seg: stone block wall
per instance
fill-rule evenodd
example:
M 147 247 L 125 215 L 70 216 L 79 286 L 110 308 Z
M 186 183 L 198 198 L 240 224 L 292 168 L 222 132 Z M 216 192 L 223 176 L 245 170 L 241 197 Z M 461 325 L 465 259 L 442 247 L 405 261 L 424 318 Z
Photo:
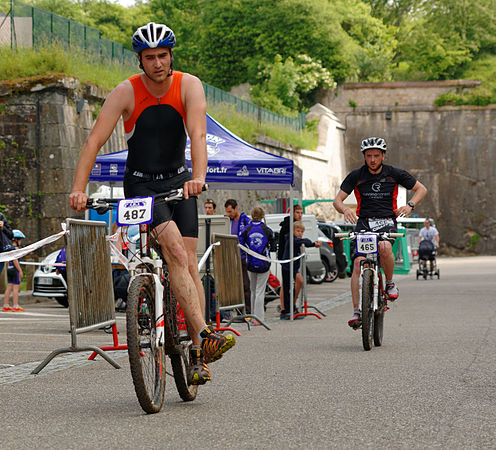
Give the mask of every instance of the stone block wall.
M 72 187 L 74 173 L 80 150 L 94 123 L 94 116 L 104 100 L 104 93 L 91 86 L 80 86 L 78 80 L 63 76 L 49 76 L 23 80 L 18 82 L 6 81 L 0 83 L 0 203 L 13 226 L 22 230 L 27 237 L 26 243 L 34 242 L 62 230 L 60 224 L 68 217 L 85 217 L 74 213 L 68 205 L 68 194 Z M 125 148 L 122 127 L 120 123 L 118 128 L 104 148 L 103 153 Z M 33 258 L 44 256 L 62 245 L 62 240 L 43 248 Z

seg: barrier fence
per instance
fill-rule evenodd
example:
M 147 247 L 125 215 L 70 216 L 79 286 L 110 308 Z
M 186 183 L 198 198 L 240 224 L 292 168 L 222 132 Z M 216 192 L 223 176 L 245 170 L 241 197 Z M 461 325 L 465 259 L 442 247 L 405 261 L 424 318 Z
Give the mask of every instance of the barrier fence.
M 38 373 L 54 358 L 62 353 L 92 351 L 100 355 L 115 368 L 120 368 L 119 364 L 112 359 L 104 350 L 116 349 L 124 349 L 128 346 L 119 346 L 115 340 L 117 335 L 110 254 L 110 248 L 107 242 L 107 226 L 105 222 L 89 221 L 74 219 L 67 219 L 67 233 L 65 234 L 68 286 L 71 343 L 70 347 L 60 348 L 53 351 L 32 371 L 33 375 Z M 114 346 L 100 348 L 92 345 L 78 346 L 77 341 L 78 334 L 98 329 L 103 327 L 112 327 L 114 338 Z
M 100 31 L 94 28 L 60 16 L 54 13 L 14 0 L 0 0 L 0 45 L 8 45 L 13 49 L 18 47 L 41 48 L 51 44 L 57 44 L 66 49 L 80 49 L 91 61 L 98 57 L 102 63 L 120 65 L 129 71 L 137 72 L 138 66 L 135 53 L 119 43 L 102 37 Z M 303 112 L 295 118 L 279 115 L 213 86 L 203 82 L 206 99 L 209 104 L 217 104 L 221 103 L 233 105 L 237 112 L 251 117 L 261 123 L 269 123 L 290 128 L 297 131 L 302 130 L 306 122 L 306 116 Z

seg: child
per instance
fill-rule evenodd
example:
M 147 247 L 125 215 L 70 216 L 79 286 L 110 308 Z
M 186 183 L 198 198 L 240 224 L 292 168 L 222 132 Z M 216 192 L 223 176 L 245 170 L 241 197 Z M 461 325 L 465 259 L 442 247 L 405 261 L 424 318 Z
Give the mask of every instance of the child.
M 264 210 L 260 207 L 254 207 L 251 212 L 252 219 L 239 236 L 239 243 L 249 248 L 256 253 L 266 257 L 270 259 L 270 252 L 271 244 L 274 239 L 273 231 L 262 221 L 265 215 Z M 264 320 L 264 308 L 265 288 L 269 277 L 270 269 L 270 262 L 260 259 L 249 254 L 246 256 L 248 275 L 250 280 L 251 300 L 251 313 L 255 315 L 258 319 Z M 258 321 L 253 324 L 258 326 Z
M 320 247 L 322 242 L 318 241 L 312 242 L 312 241 L 303 237 L 305 229 L 302 221 L 295 221 L 293 226 L 294 230 L 293 244 L 294 256 L 295 258 L 301 254 L 300 248 L 302 244 L 308 247 Z M 284 308 L 280 314 L 280 320 L 290 320 L 290 305 L 289 301 L 290 297 L 290 263 L 284 263 L 282 266 L 283 290 Z M 286 238 L 286 242 L 284 252 L 283 259 L 289 259 L 290 255 L 290 240 Z M 293 262 L 293 276 L 295 280 L 298 273 L 299 273 L 300 263 L 300 259 Z
M 23 272 L 17 260 L 9 261 L 7 272 L 7 282 L 8 280 L 7 288 L 4 295 L 4 305 L 1 311 L 10 311 L 21 312 L 25 310 L 19 306 L 18 302 L 20 283 L 20 281 L 23 277 Z M 13 230 L 13 236 L 12 243 L 16 249 L 20 248 L 20 240 L 26 237 L 20 230 Z M 9 298 L 12 291 L 13 299 L 13 309 L 9 305 Z

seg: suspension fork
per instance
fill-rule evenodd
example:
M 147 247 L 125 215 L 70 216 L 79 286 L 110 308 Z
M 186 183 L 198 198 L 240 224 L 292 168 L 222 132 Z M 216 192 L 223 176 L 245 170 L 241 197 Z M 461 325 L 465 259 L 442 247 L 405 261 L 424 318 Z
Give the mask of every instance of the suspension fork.
M 163 346 L 165 342 L 165 336 L 164 305 L 163 301 L 164 289 L 161 278 L 162 274 L 162 260 L 153 260 L 150 247 L 150 233 L 148 224 L 139 224 L 140 240 L 140 259 L 148 266 L 153 266 L 153 273 L 149 273 L 142 274 L 154 277 L 155 295 L 155 344 L 156 348 Z
M 378 303 L 378 293 L 380 288 L 379 283 L 378 267 L 376 262 L 367 259 L 361 262 L 360 285 L 360 292 L 362 288 L 363 278 L 363 273 L 365 269 L 370 269 L 373 274 L 373 284 L 374 288 L 373 303 L 373 312 L 377 311 L 379 306 Z

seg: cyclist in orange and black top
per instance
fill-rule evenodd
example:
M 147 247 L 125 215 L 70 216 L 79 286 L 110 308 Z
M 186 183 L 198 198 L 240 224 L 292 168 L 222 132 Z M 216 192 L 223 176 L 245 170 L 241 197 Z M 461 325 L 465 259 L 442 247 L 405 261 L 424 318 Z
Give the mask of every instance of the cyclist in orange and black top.
M 397 232 L 396 217 L 408 215 L 427 193 L 426 187 L 405 170 L 383 164 L 387 148 L 385 140 L 381 138 L 371 137 L 362 141 L 361 150 L 364 156 L 364 165 L 358 169 L 352 171 L 344 180 L 333 204 L 336 210 L 344 215 L 346 221 L 356 224 L 355 231 L 390 232 Z M 394 256 L 392 252 L 392 244 L 395 240 L 387 240 L 379 242 L 379 251 L 381 259 L 381 265 L 386 277 L 386 292 L 390 300 L 397 300 L 399 292 L 393 281 L 394 261 Z M 354 328 L 359 328 L 361 321 L 359 306 L 359 289 L 360 261 L 364 258 L 356 255 L 353 247 L 352 255 L 353 269 L 351 281 L 351 288 L 354 313 L 348 324 Z M 406 205 L 398 208 L 397 204 L 398 190 L 399 185 L 413 191 L 414 195 Z M 346 207 L 343 202 L 353 191 L 357 201 L 357 208 L 356 213 L 350 208 Z
M 83 147 L 77 165 L 73 189 L 69 199 L 71 207 L 79 211 L 85 209 L 87 197 L 84 191 L 98 152 L 110 136 L 121 116 L 123 120 L 128 146 L 128 155 L 124 180 L 124 190 L 126 198 L 133 197 L 153 196 L 176 188 L 184 188 L 185 200 L 173 206 L 160 202 L 154 205 L 152 229 L 168 265 L 173 290 L 186 316 L 192 340 L 190 377 L 193 384 L 203 384 L 211 379 L 210 372 L 206 362 L 214 361 L 235 344 L 234 336 L 216 334 L 205 323 L 205 301 L 203 287 L 198 273 L 196 252 L 198 233 L 198 224 L 196 196 L 201 193 L 205 182 L 207 163 L 206 136 L 206 102 L 202 84 L 198 78 L 190 74 L 173 71 L 173 49 L 176 40 L 173 31 L 165 25 L 151 22 L 136 31 L 133 36 L 133 46 L 143 73 L 135 75 L 119 84 L 108 96 L 99 114 L 93 129 Z M 185 163 L 186 131 L 191 142 L 192 175 L 187 169 Z

